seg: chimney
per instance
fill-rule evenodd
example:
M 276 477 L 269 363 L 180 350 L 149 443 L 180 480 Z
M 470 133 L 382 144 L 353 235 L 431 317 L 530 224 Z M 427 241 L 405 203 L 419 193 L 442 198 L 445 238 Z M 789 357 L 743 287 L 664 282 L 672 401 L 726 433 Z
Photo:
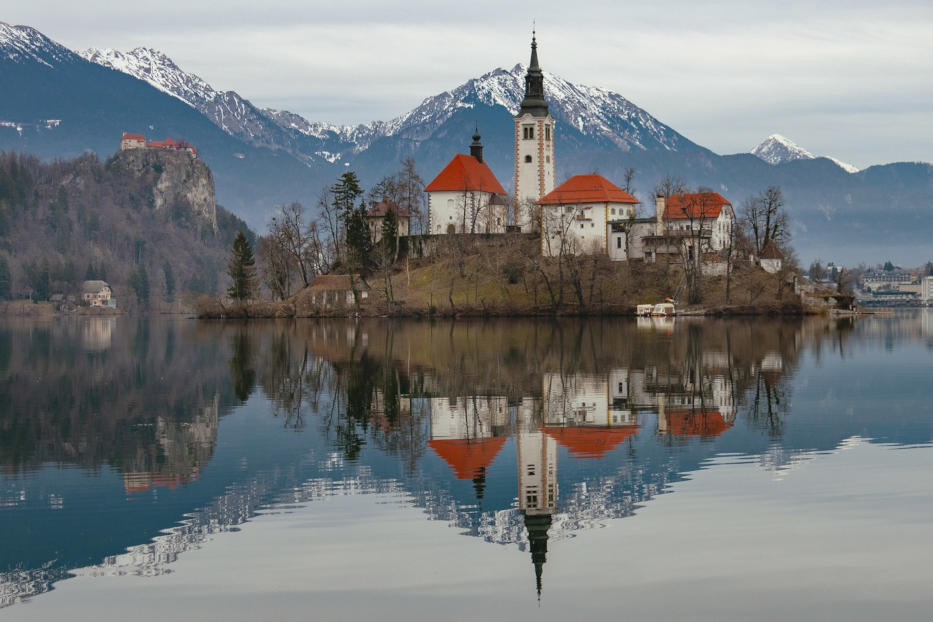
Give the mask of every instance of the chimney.
M 480 140 L 481 137 L 478 131 L 478 124 L 472 137 L 473 141 L 470 146 L 470 155 L 481 163 L 483 162 L 483 146 Z
M 663 216 L 665 208 L 665 198 L 663 194 L 657 194 L 656 199 L 656 235 L 659 236 L 664 235 L 664 227 Z

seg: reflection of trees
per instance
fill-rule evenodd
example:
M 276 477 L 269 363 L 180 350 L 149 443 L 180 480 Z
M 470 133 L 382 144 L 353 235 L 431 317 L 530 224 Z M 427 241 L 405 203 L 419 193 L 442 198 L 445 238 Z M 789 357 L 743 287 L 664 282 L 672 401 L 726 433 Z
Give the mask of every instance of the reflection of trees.
M 233 336 L 232 355 L 229 366 L 234 393 L 241 403 L 248 399 L 255 381 L 255 372 L 251 365 L 253 361 L 252 349 L 249 334 L 244 329 L 239 331 Z
M 214 452 L 218 419 L 232 402 L 225 364 L 225 342 L 217 339 L 216 329 L 205 335 L 204 326 L 126 318 L 108 319 L 108 339 L 106 347 L 85 338 L 99 318 L 88 318 L 73 322 L 58 322 L 51 324 L 7 323 L 0 327 L 0 347 L 8 352 L 0 357 L 9 361 L 0 372 L 0 448 L 0 468 L 8 474 L 37 468 L 44 463 L 72 464 L 93 470 L 107 463 L 123 475 L 128 489 L 139 489 L 154 485 L 173 485 L 190 481 Z

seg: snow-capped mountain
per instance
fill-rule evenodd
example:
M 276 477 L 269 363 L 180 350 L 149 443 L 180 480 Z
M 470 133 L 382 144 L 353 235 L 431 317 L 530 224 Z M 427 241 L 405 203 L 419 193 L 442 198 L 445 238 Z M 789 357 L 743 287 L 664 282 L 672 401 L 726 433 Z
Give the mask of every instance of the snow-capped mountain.
M 12 25 L 0 21 L 0 53 L 6 58 L 17 63 L 36 62 L 47 67 L 51 67 L 56 64 L 70 61 L 72 55 L 71 51 L 50 39 L 37 30 L 28 26 Z
M 184 71 L 167 55 L 153 48 L 139 47 L 127 52 L 110 49 L 100 49 L 90 48 L 78 53 L 86 60 L 133 76 L 178 99 L 199 111 L 226 133 L 255 146 L 286 150 L 297 156 L 303 155 L 287 132 L 282 132 L 277 123 L 273 122 L 251 103 L 233 91 L 219 91 L 197 75 Z M 311 163 L 313 158 L 301 157 L 307 163 Z
M 177 98 L 201 112 L 227 133 L 255 145 L 286 150 L 311 161 L 316 157 L 333 162 L 340 160 L 347 162 L 381 138 L 402 137 L 411 145 L 427 139 L 459 110 L 469 109 L 479 104 L 502 109 L 512 116 L 517 112 L 524 92 L 525 65 L 519 64 L 509 70 L 497 69 L 448 91 L 427 98 L 413 110 L 390 121 L 377 121 L 355 125 L 338 125 L 310 120 L 289 111 L 259 108 L 232 91 L 220 92 L 197 75 L 183 71 L 169 56 L 156 50 L 140 47 L 125 53 L 110 49 L 88 49 L 80 54 L 87 60 L 132 75 Z M 545 87 L 553 114 L 558 122 L 573 128 L 583 136 L 599 143 L 626 151 L 652 149 L 673 151 L 698 148 L 694 144 L 618 94 L 601 88 L 577 85 L 545 71 Z M 308 141 L 296 140 L 295 134 L 312 139 Z
M 797 160 L 809 160 L 824 157 L 830 160 L 849 173 L 854 173 L 860 171 L 857 167 L 828 156 L 817 156 L 796 144 L 791 140 L 779 134 L 772 134 L 761 143 L 752 149 L 750 153 L 770 164 L 774 165 Z

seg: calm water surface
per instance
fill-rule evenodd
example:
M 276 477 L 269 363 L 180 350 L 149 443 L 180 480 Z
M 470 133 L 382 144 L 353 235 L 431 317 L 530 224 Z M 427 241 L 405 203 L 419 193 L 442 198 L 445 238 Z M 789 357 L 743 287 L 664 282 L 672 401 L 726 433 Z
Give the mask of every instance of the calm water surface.
M 565 619 L 590 614 L 645 620 L 928 619 L 933 615 L 933 382 L 933 310 L 855 321 L 685 320 L 201 323 L 190 320 L 114 318 L 0 323 L 0 616 L 6 619 L 267 619 L 271 614 L 328 620 L 387 619 Z

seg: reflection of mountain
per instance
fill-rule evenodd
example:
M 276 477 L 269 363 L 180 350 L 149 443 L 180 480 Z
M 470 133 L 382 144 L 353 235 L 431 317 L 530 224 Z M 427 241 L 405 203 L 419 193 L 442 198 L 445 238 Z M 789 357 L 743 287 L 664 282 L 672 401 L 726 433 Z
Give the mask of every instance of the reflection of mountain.
M 873 320 L 866 324 L 686 321 L 647 331 L 628 321 L 358 323 L 322 322 L 233 325 L 119 320 L 111 329 L 109 349 L 88 348 L 77 325 L 0 325 L 0 391 L 11 398 L 0 407 L 0 457 L 5 468 L 0 483 L 0 601 L 10 603 L 26 594 L 44 591 L 67 572 L 159 574 L 183 551 L 197 547 L 213 533 L 233 528 L 269 504 L 303 503 L 331 494 L 392 492 L 465 533 L 493 542 L 515 544 L 529 556 L 539 587 L 545 586 L 548 544 L 610 519 L 628 516 L 720 453 L 747 455 L 765 468 L 779 470 L 800 464 L 809 452 L 837 449 L 853 437 L 901 443 L 928 442 L 933 435 L 920 410 L 884 418 L 874 395 L 898 369 L 876 373 L 874 388 L 846 384 L 826 362 L 855 356 L 879 338 L 900 346 L 923 335 L 898 319 L 894 335 Z M 845 385 L 854 407 L 827 407 L 823 388 Z M 811 376 L 796 382 L 803 365 Z

